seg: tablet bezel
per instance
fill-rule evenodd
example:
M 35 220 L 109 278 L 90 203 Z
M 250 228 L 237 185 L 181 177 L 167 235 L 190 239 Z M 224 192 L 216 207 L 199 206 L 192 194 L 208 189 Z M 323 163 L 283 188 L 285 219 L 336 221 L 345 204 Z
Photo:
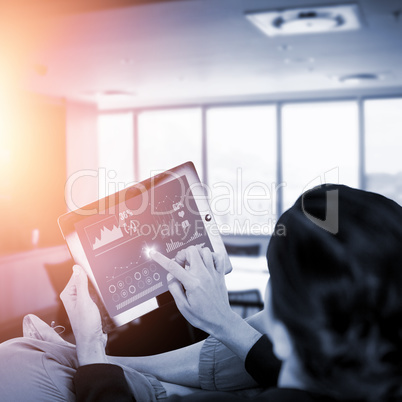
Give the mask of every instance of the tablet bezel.
M 75 263 L 83 267 L 104 305 L 104 300 L 75 227 L 75 224 L 92 215 L 98 215 L 134 197 L 142 196 L 145 192 L 149 193 L 152 189 L 181 177 L 185 176 L 197 207 L 204 224 L 205 231 L 215 252 L 224 255 L 225 273 L 229 273 L 232 269 L 230 261 L 208 201 L 209 194 L 206 187 L 200 180 L 192 162 L 187 162 L 113 194 L 73 211 L 67 213 L 59 217 L 58 223 Z M 156 309 L 172 299 L 167 291 L 157 296 L 114 316 L 108 315 L 108 321 L 112 321 L 115 326 L 121 326 L 135 319 Z

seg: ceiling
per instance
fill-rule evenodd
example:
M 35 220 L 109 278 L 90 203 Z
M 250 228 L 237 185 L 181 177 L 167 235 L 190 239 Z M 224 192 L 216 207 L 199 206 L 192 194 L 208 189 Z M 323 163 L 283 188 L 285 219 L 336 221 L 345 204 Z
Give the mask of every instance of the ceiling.
M 49 0 L 43 0 L 40 7 L 14 8 L 8 19 L 14 38 L 7 42 L 18 65 L 19 80 L 26 89 L 59 98 L 98 103 L 101 108 L 124 108 L 129 107 L 227 101 L 272 99 L 321 91 L 374 92 L 381 90 L 402 92 L 402 27 L 402 0 L 357 0 L 363 25 L 360 30 L 314 35 L 267 37 L 244 17 L 245 11 L 267 10 L 342 3 L 335 0 L 302 1 L 294 0 L 196 0 L 136 2 L 132 0 L 104 1 L 86 9 L 68 7 L 60 12 L 45 13 Z M 383 80 L 351 87 L 339 82 L 335 77 L 358 73 L 378 73 L 383 75 Z

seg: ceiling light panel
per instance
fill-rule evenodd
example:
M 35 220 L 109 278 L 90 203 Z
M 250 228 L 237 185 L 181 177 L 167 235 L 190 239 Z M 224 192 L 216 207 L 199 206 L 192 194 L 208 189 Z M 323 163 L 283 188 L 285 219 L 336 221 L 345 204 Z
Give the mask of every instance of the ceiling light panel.
M 246 14 L 246 18 L 261 30 L 269 36 L 294 35 L 324 33 L 356 30 L 361 28 L 361 20 L 358 6 L 355 4 L 348 4 L 346 5 L 341 5 L 317 7 L 290 9 L 271 11 L 250 12 Z

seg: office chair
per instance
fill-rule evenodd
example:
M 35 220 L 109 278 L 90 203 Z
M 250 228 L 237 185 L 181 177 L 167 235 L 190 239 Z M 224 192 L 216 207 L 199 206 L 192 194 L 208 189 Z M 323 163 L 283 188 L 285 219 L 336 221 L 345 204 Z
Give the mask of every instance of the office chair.
M 249 289 L 251 290 L 231 291 L 228 292 L 229 298 L 229 302 L 233 310 L 239 314 L 242 318 L 246 318 L 250 316 L 255 314 L 263 309 L 264 304 L 259 290 L 257 289 Z

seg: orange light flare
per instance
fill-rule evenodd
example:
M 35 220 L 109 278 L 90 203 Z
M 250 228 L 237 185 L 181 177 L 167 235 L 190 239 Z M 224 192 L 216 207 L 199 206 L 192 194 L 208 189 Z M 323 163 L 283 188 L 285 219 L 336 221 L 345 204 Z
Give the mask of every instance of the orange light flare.
M 54 1 L 44 0 L 35 1 L 16 0 L 0 2 L 0 185 L 0 207 L 2 211 L 2 226 L 0 230 L 0 254 L 10 252 L 17 248 L 16 244 L 30 244 L 32 240 L 32 231 L 45 225 L 54 225 L 55 218 L 51 216 L 52 222 L 47 222 L 47 215 L 38 213 L 46 209 L 49 189 L 63 173 L 53 167 L 60 165 L 60 156 L 66 150 L 56 149 L 59 145 L 54 138 L 59 135 L 59 142 L 64 143 L 63 137 L 65 130 L 65 111 L 60 105 L 53 105 L 46 97 L 29 92 L 26 86 L 27 78 L 35 72 L 35 66 L 43 60 L 36 59 L 43 53 L 43 49 L 50 49 L 56 39 L 52 34 L 59 11 L 55 8 Z M 54 190 L 63 194 L 63 189 L 55 186 Z

